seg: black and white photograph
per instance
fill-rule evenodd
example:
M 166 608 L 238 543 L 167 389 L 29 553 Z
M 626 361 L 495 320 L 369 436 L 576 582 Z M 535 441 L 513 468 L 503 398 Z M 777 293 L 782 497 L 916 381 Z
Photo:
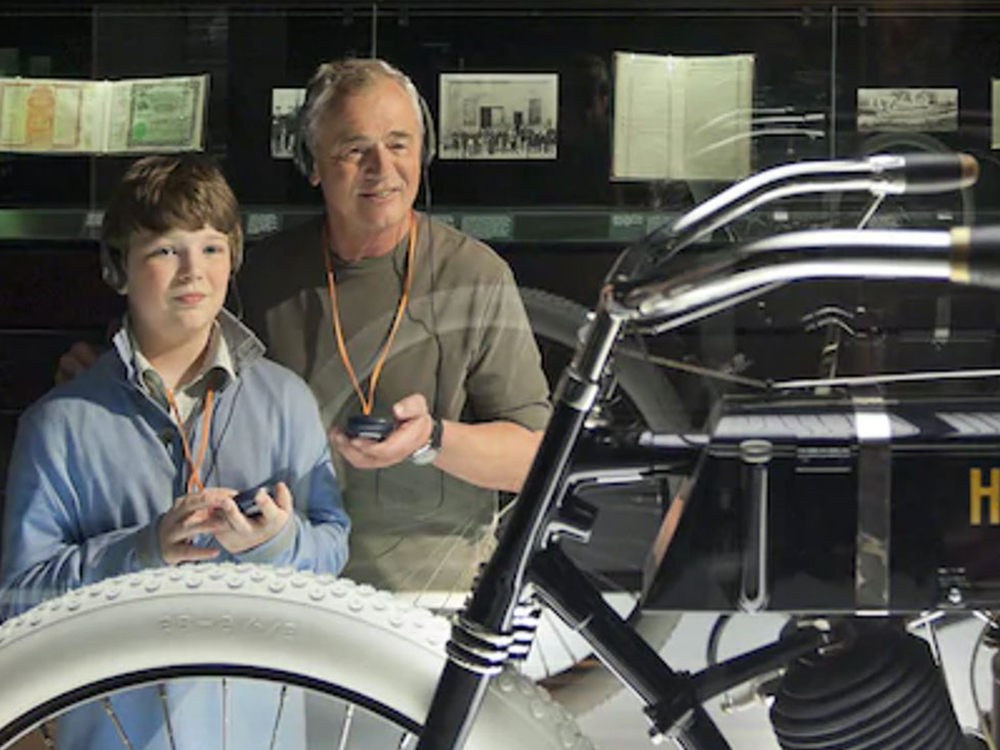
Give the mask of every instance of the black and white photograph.
M 271 111 L 271 157 L 277 159 L 291 159 L 293 155 L 293 143 L 297 113 L 304 100 L 305 94 L 305 88 L 273 88 L 272 92 Z
M 452 160 L 527 159 L 556 159 L 558 128 L 558 75 L 554 73 L 515 74 L 511 73 L 491 73 L 463 74 L 440 74 L 439 158 Z
M 859 132 L 885 131 L 906 132 L 945 132 L 958 130 L 958 88 L 858 88 L 857 123 Z

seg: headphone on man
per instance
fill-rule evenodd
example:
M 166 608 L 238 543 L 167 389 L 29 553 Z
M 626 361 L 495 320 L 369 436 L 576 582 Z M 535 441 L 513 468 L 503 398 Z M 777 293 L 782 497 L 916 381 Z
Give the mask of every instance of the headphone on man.
M 120 294 L 124 294 L 127 286 L 127 273 L 125 269 L 125 253 L 120 249 L 110 245 L 103 239 L 100 243 L 99 255 L 102 280 Z M 231 277 L 235 275 L 242 263 L 243 257 L 242 229 L 237 225 L 237 232 L 226 234 L 230 241 Z
M 308 123 L 305 115 L 310 109 L 319 95 L 334 83 L 339 74 L 334 64 L 317 73 L 308 84 L 304 101 L 298 110 L 293 141 L 293 160 L 300 173 L 308 179 L 312 176 L 314 165 L 314 158 L 309 145 Z M 419 107 L 423 134 L 421 148 L 421 170 L 425 171 L 434 159 L 437 146 L 434 121 L 429 106 L 410 78 L 389 63 L 379 60 L 391 79 L 400 81 L 417 102 Z

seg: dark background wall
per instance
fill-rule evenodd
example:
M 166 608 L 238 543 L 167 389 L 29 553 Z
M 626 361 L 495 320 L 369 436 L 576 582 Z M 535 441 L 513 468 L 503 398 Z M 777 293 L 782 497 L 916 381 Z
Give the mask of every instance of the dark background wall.
M 438 161 L 432 174 L 434 200 L 444 206 L 649 206 L 683 202 L 691 196 L 687 185 L 611 184 L 607 179 L 610 134 L 595 122 L 592 132 L 580 132 L 599 66 L 613 87 L 612 57 L 615 51 L 685 54 L 755 54 L 754 109 L 761 113 L 774 108 L 826 114 L 829 137 L 773 136 L 753 140 L 755 169 L 794 159 L 856 155 L 866 137 L 855 130 L 855 89 L 862 86 L 948 86 L 960 89 L 960 130 L 936 135 L 945 144 L 989 154 L 990 79 L 998 72 L 1000 10 L 963 3 L 894 3 L 744 2 L 690 4 L 674 2 L 574 3 L 371 3 L 367 4 L 251 3 L 151 6 L 116 4 L 56 6 L 44 13 L 0 9 L 0 48 L 19 49 L 18 74 L 76 78 L 114 78 L 211 73 L 206 149 L 220 157 L 244 204 L 310 205 L 316 198 L 288 161 L 271 159 L 269 149 L 271 88 L 302 86 L 318 62 L 338 56 L 378 54 L 407 71 L 438 113 L 438 75 L 453 72 L 558 72 L 560 108 L 559 158 L 554 161 Z M 0 206 L 101 206 L 128 158 L 0 157 Z

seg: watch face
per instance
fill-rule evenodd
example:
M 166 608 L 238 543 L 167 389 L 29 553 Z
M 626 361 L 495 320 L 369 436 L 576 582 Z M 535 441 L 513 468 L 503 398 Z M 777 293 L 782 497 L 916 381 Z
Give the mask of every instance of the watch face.
M 410 457 L 411 462 L 418 465 L 424 465 L 432 463 L 436 458 L 439 453 L 439 449 L 433 447 L 429 442 L 415 451 Z
M 433 462 L 440 453 L 443 428 L 441 421 L 437 418 L 433 418 L 431 435 L 428 442 L 413 452 L 409 457 L 411 462 L 418 465 L 425 465 Z

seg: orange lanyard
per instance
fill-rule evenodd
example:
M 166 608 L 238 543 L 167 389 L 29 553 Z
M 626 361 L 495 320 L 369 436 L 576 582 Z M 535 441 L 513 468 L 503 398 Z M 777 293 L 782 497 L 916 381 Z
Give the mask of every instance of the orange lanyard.
M 336 289 L 331 258 L 332 254 L 326 224 L 323 225 L 323 253 L 327 268 L 328 289 L 331 303 L 331 316 L 339 354 L 360 402 L 364 415 L 369 415 L 373 408 L 376 385 L 386 360 L 394 337 L 399 326 L 408 302 L 412 282 L 417 231 L 415 219 L 411 211 L 410 218 L 407 259 L 407 269 L 403 289 L 392 324 L 384 345 L 377 358 L 370 377 L 368 393 L 366 398 L 354 369 L 347 350 L 339 317 Z
M 201 441 L 196 462 L 192 457 L 184 426 L 183 420 L 171 390 L 168 388 L 164 388 L 166 396 L 177 423 L 181 438 L 185 459 L 190 472 L 187 483 L 187 492 L 202 491 L 204 486 L 199 474 L 199 469 L 203 461 L 207 447 L 214 402 L 214 390 L 210 385 L 206 392 L 204 403 L 201 428 Z

